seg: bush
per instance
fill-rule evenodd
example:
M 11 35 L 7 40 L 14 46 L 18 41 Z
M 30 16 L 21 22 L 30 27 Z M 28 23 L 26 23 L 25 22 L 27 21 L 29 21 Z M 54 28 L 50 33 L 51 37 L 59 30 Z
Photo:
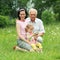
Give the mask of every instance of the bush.
M 9 25 L 15 25 L 16 21 L 15 23 L 16 19 L 11 19 Z
M 11 25 L 15 25 L 15 19 L 10 19 L 9 16 L 1 16 L 0 14 L 0 27 L 5 27 Z
M 42 12 L 42 16 L 41 17 L 44 23 L 47 24 L 54 22 L 56 20 L 55 15 L 55 14 L 52 9 L 51 7 L 50 9 L 46 9 L 46 10 Z
M 0 14 L 0 27 L 4 27 L 7 26 L 9 21 L 9 17 L 5 16 L 1 16 Z

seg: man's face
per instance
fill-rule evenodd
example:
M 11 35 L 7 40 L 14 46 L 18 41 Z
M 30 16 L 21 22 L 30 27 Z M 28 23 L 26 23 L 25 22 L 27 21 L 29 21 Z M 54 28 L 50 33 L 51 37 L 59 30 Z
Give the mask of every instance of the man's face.
M 30 15 L 31 21 L 35 21 L 36 16 L 36 12 L 35 11 L 31 11 L 29 15 Z

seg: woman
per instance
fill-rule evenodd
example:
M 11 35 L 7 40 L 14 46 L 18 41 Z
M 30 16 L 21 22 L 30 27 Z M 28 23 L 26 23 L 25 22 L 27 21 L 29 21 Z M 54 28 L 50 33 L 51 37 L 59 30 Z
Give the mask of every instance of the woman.
M 18 37 L 16 49 L 24 50 L 25 49 L 29 51 L 33 51 L 32 46 L 31 48 L 30 42 L 26 39 L 26 35 L 25 28 L 27 24 L 25 20 L 26 16 L 26 13 L 25 9 L 20 9 L 18 12 L 18 19 L 16 21 L 16 28 Z M 19 49 L 19 47 L 20 47 L 20 48 Z M 22 48 L 24 49 L 21 49 Z

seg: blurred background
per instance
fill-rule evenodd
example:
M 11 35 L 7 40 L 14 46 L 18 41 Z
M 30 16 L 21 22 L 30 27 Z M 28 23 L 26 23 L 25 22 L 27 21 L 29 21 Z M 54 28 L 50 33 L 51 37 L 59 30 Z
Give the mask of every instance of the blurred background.
M 44 24 L 50 24 L 50 23 L 59 21 L 60 23 L 60 0 L 0 0 L 0 27 L 2 27 L 10 25 L 14 25 L 15 24 L 15 20 L 17 17 L 17 11 L 21 8 L 25 8 L 27 11 L 28 12 L 30 8 L 36 8 L 38 11 L 38 16 L 37 17 L 43 20 Z

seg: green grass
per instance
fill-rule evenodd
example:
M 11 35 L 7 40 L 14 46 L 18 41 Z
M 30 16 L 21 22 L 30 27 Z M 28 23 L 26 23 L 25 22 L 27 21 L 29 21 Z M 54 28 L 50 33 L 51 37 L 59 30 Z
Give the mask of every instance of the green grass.
M 17 51 L 13 50 L 13 46 L 17 45 L 16 44 L 17 38 L 16 30 L 15 27 L 12 27 L 0 28 L 0 60 L 60 60 L 60 24 L 59 23 L 55 23 L 51 25 L 45 25 L 45 28 L 46 32 L 43 38 L 44 38 L 43 45 L 42 43 L 43 47 L 43 53 L 31 52 L 25 52 Z

